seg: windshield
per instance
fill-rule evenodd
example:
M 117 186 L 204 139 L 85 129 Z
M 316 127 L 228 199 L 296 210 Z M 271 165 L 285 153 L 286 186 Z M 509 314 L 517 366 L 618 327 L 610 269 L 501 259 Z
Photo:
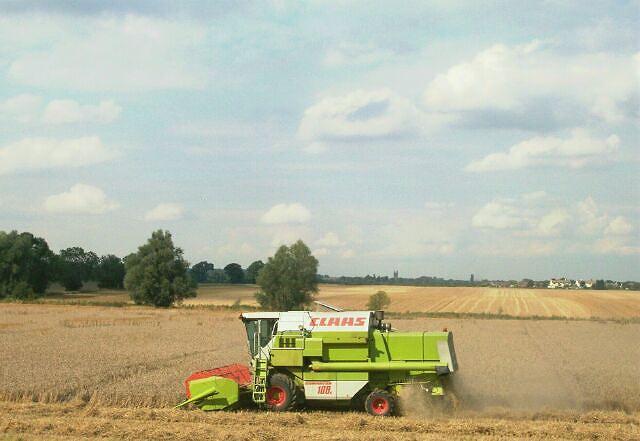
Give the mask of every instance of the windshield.
M 255 320 L 245 320 L 245 325 L 247 333 L 249 351 L 252 357 L 256 357 L 258 350 L 268 344 L 271 339 L 274 326 L 278 319 L 257 319 Z

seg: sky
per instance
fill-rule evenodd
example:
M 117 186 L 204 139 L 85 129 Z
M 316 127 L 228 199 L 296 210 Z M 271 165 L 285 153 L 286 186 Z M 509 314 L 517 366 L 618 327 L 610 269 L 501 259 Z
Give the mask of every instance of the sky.
M 396 268 L 402 276 L 509 279 L 554 277 L 640 279 L 640 45 L 638 1 L 468 1 L 442 0 L 393 2 L 335 1 L 51 1 L 0 1 L 0 230 L 29 231 L 45 238 L 55 251 L 72 246 L 123 256 L 135 250 L 157 229 L 168 229 L 191 263 L 208 259 L 218 268 L 234 261 L 244 265 L 272 255 L 279 245 L 304 239 L 320 262 L 319 273 L 335 275 L 391 274 Z

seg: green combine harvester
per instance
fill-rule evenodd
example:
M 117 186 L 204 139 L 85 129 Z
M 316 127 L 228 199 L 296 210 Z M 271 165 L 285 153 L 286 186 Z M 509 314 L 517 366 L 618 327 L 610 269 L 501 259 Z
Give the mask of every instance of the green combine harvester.
M 364 409 L 372 415 L 383 416 L 394 414 L 401 388 L 412 385 L 420 387 L 426 395 L 439 396 L 444 394 L 441 377 L 449 375 L 457 370 L 452 332 L 397 332 L 383 321 L 384 311 L 336 311 L 331 312 L 312 312 L 304 311 L 243 313 L 240 317 L 246 328 L 251 359 L 251 367 L 235 364 L 193 374 L 185 380 L 187 399 L 176 408 L 192 403 L 203 410 L 216 410 L 231 409 L 254 403 L 259 407 L 273 411 L 286 411 L 317 403 L 351 404 L 353 408 Z

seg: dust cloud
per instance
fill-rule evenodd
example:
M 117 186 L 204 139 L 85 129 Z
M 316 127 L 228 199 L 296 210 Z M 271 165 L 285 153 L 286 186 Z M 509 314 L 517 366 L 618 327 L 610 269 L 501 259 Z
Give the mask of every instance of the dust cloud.
M 429 396 L 425 401 L 424 392 L 414 389 L 403 393 L 404 412 L 425 415 L 436 415 L 443 412 L 479 413 L 524 412 L 614 410 L 629 412 L 640 412 L 640 325 L 596 322 L 598 321 L 417 319 L 413 320 L 396 320 L 394 325 L 403 330 L 432 330 L 446 327 L 453 332 L 459 366 L 459 371 L 445 379 L 444 385 L 447 396 L 443 399 Z

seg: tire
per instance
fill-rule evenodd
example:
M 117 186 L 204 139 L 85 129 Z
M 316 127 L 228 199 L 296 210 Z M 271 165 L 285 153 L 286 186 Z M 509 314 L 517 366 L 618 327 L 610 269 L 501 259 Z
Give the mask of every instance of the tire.
M 383 390 L 375 390 L 368 395 L 365 404 L 365 409 L 370 415 L 377 416 L 388 416 L 393 415 L 395 408 L 395 399 L 391 394 Z
M 293 410 L 298 406 L 300 397 L 299 391 L 296 387 L 294 382 L 288 375 L 281 373 L 276 373 L 270 376 L 266 393 L 266 404 L 268 409 L 276 412 L 289 411 Z

